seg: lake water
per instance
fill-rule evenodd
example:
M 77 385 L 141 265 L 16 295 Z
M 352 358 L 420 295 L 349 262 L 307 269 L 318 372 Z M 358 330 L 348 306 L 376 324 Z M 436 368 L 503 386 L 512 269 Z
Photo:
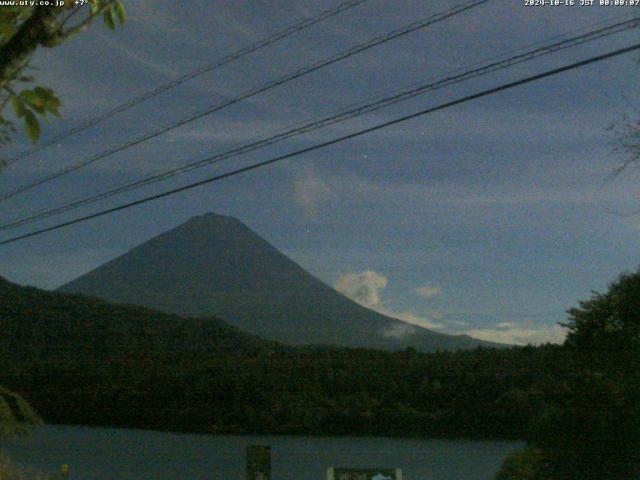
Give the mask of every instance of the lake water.
M 178 434 L 135 430 L 62 426 L 47 426 L 39 429 L 28 437 L 20 437 L 0 444 L 0 448 L 20 465 L 29 465 L 44 471 L 56 472 L 63 463 L 69 464 L 71 471 L 70 480 L 245 480 L 245 449 L 247 445 L 272 445 L 272 480 L 323 480 L 328 466 L 359 467 L 401 467 L 405 480 L 491 480 L 507 454 L 521 446 L 519 442 L 400 439 L 272 436 L 241 436 Z

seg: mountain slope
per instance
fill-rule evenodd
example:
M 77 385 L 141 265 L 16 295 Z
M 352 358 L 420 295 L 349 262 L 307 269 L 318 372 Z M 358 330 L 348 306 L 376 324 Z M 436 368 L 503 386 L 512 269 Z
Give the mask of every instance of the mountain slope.
M 184 318 L 130 305 L 114 305 L 93 298 L 49 292 L 0 280 L 0 384 L 23 396 L 47 422 L 54 423 L 212 433 L 437 436 L 453 436 L 467 438 L 520 437 L 525 432 L 533 403 L 539 404 L 546 385 L 556 397 L 553 386 L 566 377 L 570 364 L 562 347 L 495 349 L 423 354 L 414 351 L 390 352 L 370 350 L 325 348 L 293 348 L 269 342 L 241 332 L 216 318 L 198 319 Z
M 181 315 L 199 317 L 216 315 L 241 329 L 265 338 L 295 345 L 320 344 L 387 349 L 401 349 L 412 347 L 421 350 L 472 348 L 480 344 L 489 345 L 466 336 L 452 336 L 437 333 L 396 320 L 366 309 L 340 294 L 314 277 L 236 219 L 212 214 L 197 217 L 136 247 L 130 251 L 62 287 L 59 291 L 82 293 L 120 303 L 130 303 Z
M 231 353 L 252 353 L 280 348 L 275 344 L 245 333 L 215 317 L 200 319 L 183 318 L 137 306 L 111 304 L 104 301 L 79 295 L 71 295 L 45 291 L 35 288 L 16 285 L 0 277 L 0 360 L 13 362 L 21 360 L 51 362 L 73 359 L 84 361 L 91 360 L 108 362 L 114 359 L 129 357 L 144 358 L 154 354 L 171 355 L 175 354 L 208 355 Z

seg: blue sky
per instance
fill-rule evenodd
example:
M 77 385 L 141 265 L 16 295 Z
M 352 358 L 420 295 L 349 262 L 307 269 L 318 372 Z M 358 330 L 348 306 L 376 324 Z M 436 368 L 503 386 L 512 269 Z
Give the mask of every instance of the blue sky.
M 602 290 L 622 271 L 639 267 L 640 179 L 633 170 L 608 183 L 604 180 L 625 158 L 614 150 L 614 136 L 606 128 L 637 107 L 638 55 L 632 54 L 430 115 L 269 167 L 80 225 L 0 247 L 0 274 L 18 283 L 54 288 L 193 216 L 210 211 L 239 218 L 316 276 L 370 308 L 447 333 L 468 333 L 481 338 L 521 343 L 561 340 L 565 311 L 595 290 Z M 358 55 L 219 112 L 0 204 L 0 221 L 5 222 L 131 181 L 345 109 L 539 42 L 633 14 L 625 7 L 526 7 L 524 1 L 496 0 L 469 12 Z M 114 33 L 101 26 L 54 50 L 40 51 L 33 60 L 40 83 L 54 88 L 64 102 L 63 119 L 45 122 L 43 139 L 318 12 L 338 5 L 338 1 L 127 1 L 127 24 Z M 4 170 L 0 175 L 0 191 L 5 191 L 228 98 L 380 34 L 463 2 L 370 0 L 364 4 L 229 65 L 194 80 Z M 464 95 L 638 41 L 637 30 L 430 93 L 373 114 L 322 130 L 40 223 L 40 227 L 290 151 Z M 26 141 L 19 137 L 7 156 L 25 149 Z M 35 225 L 4 233 L 2 238 L 34 229 Z

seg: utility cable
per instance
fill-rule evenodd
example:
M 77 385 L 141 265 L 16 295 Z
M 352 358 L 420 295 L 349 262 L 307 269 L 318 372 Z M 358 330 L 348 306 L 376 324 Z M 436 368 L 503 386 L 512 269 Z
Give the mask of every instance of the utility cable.
M 159 86 L 111 109 L 76 126 L 10 159 L 6 163 L 10 165 L 22 159 L 32 155 L 64 140 L 82 131 L 92 127 L 116 115 L 132 108 L 152 98 L 213 70 L 229 64 L 249 54 L 276 43 L 281 40 L 332 17 L 336 16 L 370 0 L 349 0 L 342 3 L 333 9 L 326 10 L 315 16 L 307 18 L 298 23 L 227 55 L 218 60 L 187 73 L 176 79 Z M 80 10 L 75 8 L 74 13 Z
M 423 94 L 473 78 L 488 74 L 562 50 L 570 48 L 640 26 L 640 16 L 629 20 L 604 27 L 584 34 L 547 45 L 455 75 L 446 77 L 434 82 L 424 84 L 412 89 L 340 113 L 329 117 L 287 130 L 213 156 L 183 165 L 92 196 L 80 199 L 55 208 L 46 210 L 12 222 L 0 225 L 0 230 L 11 229 L 78 208 L 136 189 L 206 166 L 262 148 L 280 141 L 341 122 L 399 103 Z
M 333 145 L 426 115 L 520 86 L 599 62 L 626 54 L 640 49 L 640 43 L 635 44 L 577 62 L 530 76 L 476 93 L 388 121 L 308 147 L 301 149 L 248 166 L 240 168 L 160 193 L 91 214 L 80 217 L 48 227 L 0 241 L 0 245 L 8 244 L 80 223 L 169 196 L 251 171 L 307 153 Z
M 105 158 L 167 133 L 173 130 L 247 99 L 298 78 L 395 39 L 444 20 L 486 3 L 492 0 L 476 0 L 472 2 L 456 6 L 442 13 L 435 14 L 425 19 L 410 24 L 381 36 L 372 39 L 331 57 L 287 74 L 259 87 L 254 88 L 221 103 L 213 105 L 196 114 L 187 117 L 169 126 L 141 136 L 136 139 L 119 146 L 107 150 L 97 155 L 66 167 L 39 179 L 21 186 L 11 191 L 0 195 L 0 201 L 6 200 L 19 194 L 78 170 Z

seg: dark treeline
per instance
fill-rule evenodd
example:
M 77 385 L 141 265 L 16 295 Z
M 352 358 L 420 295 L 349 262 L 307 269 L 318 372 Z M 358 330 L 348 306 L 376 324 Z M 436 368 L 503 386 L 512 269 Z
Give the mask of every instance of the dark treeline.
M 112 304 L 80 296 L 51 293 L 0 282 L 1 318 L 0 383 L 21 393 L 48 422 L 59 423 L 144 428 L 193 432 L 409 436 L 526 439 L 528 448 L 507 460 L 499 479 L 636 478 L 639 441 L 640 274 L 622 276 L 608 294 L 595 296 L 569 312 L 570 335 L 565 345 L 425 353 L 409 350 L 393 352 L 325 347 L 291 348 L 246 334 L 216 319 L 186 319 L 136 307 Z
M 552 393 L 571 379 L 571 368 L 564 348 L 557 346 L 492 349 L 425 354 L 410 350 L 399 352 L 314 347 L 294 349 L 248 335 L 216 319 L 186 319 L 133 306 L 117 305 L 77 295 L 65 295 L 14 285 L 4 280 L 0 285 L 2 305 L 0 351 L 0 382 L 24 395 L 48 422 L 209 432 L 408 435 L 430 436 L 524 438 L 530 421 Z
M 535 349 L 487 350 L 454 353 L 420 354 L 412 351 L 396 353 L 353 350 L 340 351 L 320 350 L 313 353 L 279 352 L 256 352 L 248 354 L 190 355 L 141 354 L 107 361 L 94 358 L 58 360 L 54 362 L 21 362 L 6 370 L 1 381 L 25 395 L 47 421 L 63 423 L 133 427 L 201 432 L 375 435 L 525 438 L 530 420 L 543 408 L 551 390 L 570 381 L 569 372 L 549 367 L 566 358 L 559 346 Z

